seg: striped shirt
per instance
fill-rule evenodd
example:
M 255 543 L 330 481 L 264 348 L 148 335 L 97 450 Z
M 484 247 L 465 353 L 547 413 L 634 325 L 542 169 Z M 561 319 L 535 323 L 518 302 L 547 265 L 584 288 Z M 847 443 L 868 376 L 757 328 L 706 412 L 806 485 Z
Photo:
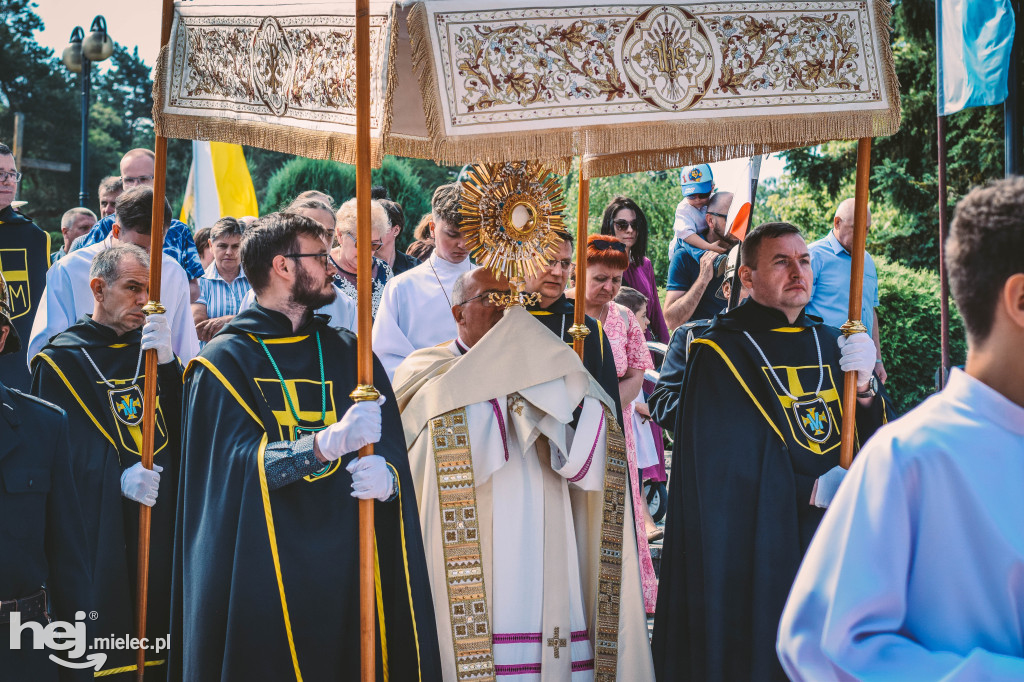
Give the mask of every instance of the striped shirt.
M 198 280 L 200 291 L 200 296 L 196 302 L 206 304 L 208 317 L 211 319 L 228 315 L 236 315 L 239 311 L 243 300 L 251 287 L 243 271 L 229 284 L 221 277 L 214 262 L 210 263 L 202 277 Z

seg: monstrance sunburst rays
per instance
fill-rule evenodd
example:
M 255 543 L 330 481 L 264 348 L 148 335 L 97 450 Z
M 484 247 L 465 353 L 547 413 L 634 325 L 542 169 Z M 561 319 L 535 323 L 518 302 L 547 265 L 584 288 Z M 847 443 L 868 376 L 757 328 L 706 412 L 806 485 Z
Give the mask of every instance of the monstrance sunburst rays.
M 536 274 L 538 268 L 546 267 L 556 252 L 560 238 L 555 232 L 565 232 L 563 217 L 565 207 L 560 184 L 547 168 L 531 161 L 501 164 L 483 164 L 472 166 L 462 183 L 461 210 L 463 233 L 467 235 L 469 247 L 476 263 L 508 278 L 514 289 L 514 301 L 506 301 L 506 305 L 521 302 L 525 278 Z

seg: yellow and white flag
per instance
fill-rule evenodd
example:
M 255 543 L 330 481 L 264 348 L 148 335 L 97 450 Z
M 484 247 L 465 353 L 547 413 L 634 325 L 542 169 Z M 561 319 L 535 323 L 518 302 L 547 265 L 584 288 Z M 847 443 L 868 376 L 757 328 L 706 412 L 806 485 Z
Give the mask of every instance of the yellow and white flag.
M 210 226 L 223 216 L 240 217 L 258 215 L 257 199 L 241 145 L 206 141 L 192 141 L 193 157 L 180 219 L 196 229 Z

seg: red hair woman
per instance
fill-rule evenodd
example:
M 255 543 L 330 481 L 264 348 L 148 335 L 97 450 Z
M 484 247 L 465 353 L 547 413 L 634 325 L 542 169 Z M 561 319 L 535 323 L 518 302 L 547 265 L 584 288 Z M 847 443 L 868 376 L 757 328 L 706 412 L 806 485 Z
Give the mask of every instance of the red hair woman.
M 633 404 L 639 395 L 644 377 L 644 370 L 653 368 L 653 362 L 647 349 L 644 334 L 632 311 L 614 302 L 622 283 L 623 273 L 629 266 L 628 246 L 614 236 L 590 235 L 587 244 L 587 259 L 585 312 L 601 324 L 611 346 L 619 379 L 619 388 L 624 424 L 632 425 Z M 657 594 L 657 582 L 653 569 L 644 518 L 650 515 L 641 492 L 640 474 L 637 464 L 637 449 L 633 429 L 627 427 L 624 432 L 637 541 L 644 598 L 648 613 L 654 613 Z M 566 295 L 575 298 L 575 292 L 571 289 Z

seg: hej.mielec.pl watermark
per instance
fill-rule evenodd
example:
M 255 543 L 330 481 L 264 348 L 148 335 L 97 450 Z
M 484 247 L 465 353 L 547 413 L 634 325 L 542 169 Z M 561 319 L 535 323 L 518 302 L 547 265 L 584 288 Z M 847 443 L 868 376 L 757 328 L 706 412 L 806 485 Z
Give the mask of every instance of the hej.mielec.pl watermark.
M 126 650 L 151 649 L 157 654 L 166 651 L 171 637 L 156 637 L 151 645 L 150 638 L 139 638 L 128 635 L 120 636 L 114 635 L 95 637 L 92 645 L 88 645 L 85 622 L 86 612 L 76 611 L 74 624 L 64 621 L 53 621 L 45 625 L 34 621 L 21 623 L 21 614 L 17 611 L 10 613 L 9 649 L 16 650 L 21 648 L 23 631 L 32 632 L 32 648 L 65 652 L 66 659 L 50 653 L 49 658 L 56 663 L 71 668 L 93 668 L 99 672 L 108 657 L 102 650 Z M 89 614 L 91 620 L 96 620 L 96 611 Z

